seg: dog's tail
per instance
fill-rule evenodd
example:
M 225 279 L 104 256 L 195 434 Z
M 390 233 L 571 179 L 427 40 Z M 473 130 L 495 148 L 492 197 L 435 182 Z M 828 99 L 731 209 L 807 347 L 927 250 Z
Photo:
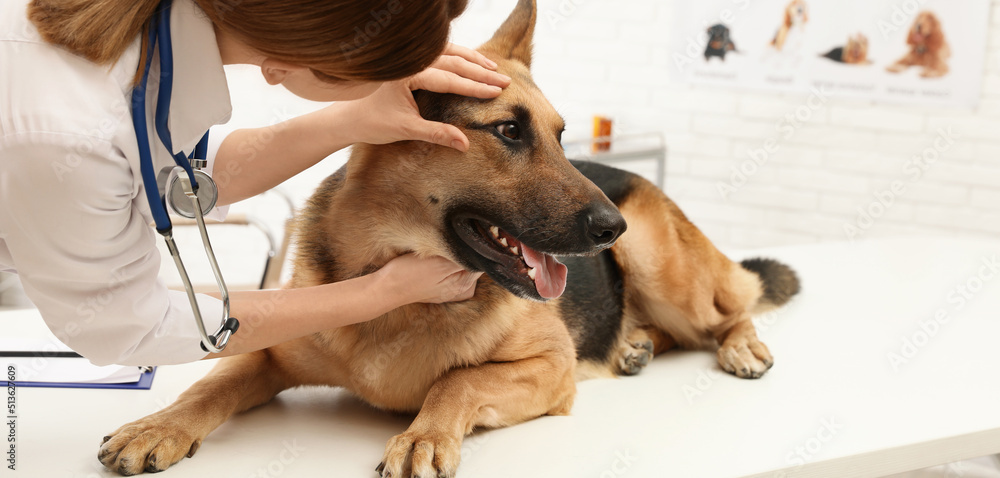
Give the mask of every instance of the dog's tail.
M 772 259 L 764 258 L 753 258 L 744 260 L 740 263 L 743 268 L 758 275 L 763 285 L 763 294 L 752 312 L 756 314 L 779 307 L 785 304 L 800 291 L 801 285 L 798 277 L 794 270 L 782 263 Z

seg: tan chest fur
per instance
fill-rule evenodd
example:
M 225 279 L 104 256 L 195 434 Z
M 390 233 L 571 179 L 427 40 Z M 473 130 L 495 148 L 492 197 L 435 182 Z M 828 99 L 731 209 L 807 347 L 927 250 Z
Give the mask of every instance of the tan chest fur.
M 286 371 L 307 384 L 342 386 L 377 407 L 399 411 L 418 411 L 431 386 L 452 369 L 517 358 L 557 347 L 572 353 L 572 347 L 562 322 L 549 306 L 517 298 L 503 290 L 487 279 L 483 279 L 476 296 L 490 299 L 444 305 L 411 304 L 369 322 L 326 331 L 272 348 L 271 353 L 279 356 L 278 362 L 300 364 L 300 369 Z M 555 337 L 532 337 L 546 330 Z

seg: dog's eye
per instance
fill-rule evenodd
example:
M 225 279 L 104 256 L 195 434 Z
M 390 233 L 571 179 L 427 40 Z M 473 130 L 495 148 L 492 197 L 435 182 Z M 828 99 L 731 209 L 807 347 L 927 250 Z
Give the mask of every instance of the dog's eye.
M 513 122 L 506 122 L 508 123 L 503 123 L 496 126 L 496 130 L 502 135 L 507 138 L 512 140 L 516 140 L 520 139 L 520 129 L 517 123 Z

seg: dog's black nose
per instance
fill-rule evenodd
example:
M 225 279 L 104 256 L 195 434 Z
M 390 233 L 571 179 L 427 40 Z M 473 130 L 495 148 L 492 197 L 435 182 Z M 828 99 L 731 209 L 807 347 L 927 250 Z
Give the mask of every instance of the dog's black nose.
M 596 246 L 601 247 L 611 244 L 625 231 L 627 226 L 624 219 L 616 207 L 608 203 L 602 201 L 591 204 L 583 213 L 582 218 L 588 239 Z

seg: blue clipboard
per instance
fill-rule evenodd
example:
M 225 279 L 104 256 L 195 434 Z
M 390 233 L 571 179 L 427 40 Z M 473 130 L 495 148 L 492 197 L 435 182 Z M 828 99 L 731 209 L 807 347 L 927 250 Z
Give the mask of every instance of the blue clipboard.
M 151 367 L 151 369 L 141 374 L 140 378 L 137 382 L 117 383 L 84 383 L 62 382 L 43 382 L 15 381 L 13 386 L 18 387 L 53 388 L 75 388 L 98 389 L 115 389 L 150 390 L 152 383 L 157 367 Z M 9 382 L 5 380 L 0 382 L 0 386 L 5 387 L 9 386 Z

